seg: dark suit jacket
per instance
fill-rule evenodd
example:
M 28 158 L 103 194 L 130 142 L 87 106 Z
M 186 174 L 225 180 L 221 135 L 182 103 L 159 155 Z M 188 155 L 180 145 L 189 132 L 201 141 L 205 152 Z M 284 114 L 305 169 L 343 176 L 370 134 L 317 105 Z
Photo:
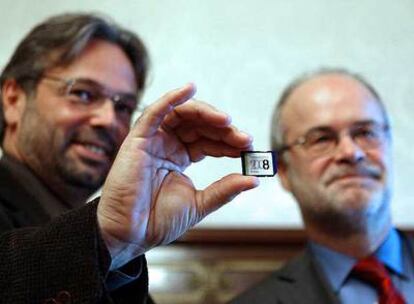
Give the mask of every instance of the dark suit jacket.
M 307 304 L 340 304 L 339 299 L 334 293 L 309 249 L 306 249 L 303 253 L 290 261 L 286 265 L 258 284 L 243 294 L 231 301 L 231 304 Z M 410 252 L 414 252 L 414 243 L 412 239 L 407 237 L 403 234 L 401 234 L 408 247 Z
M 146 303 L 148 292 L 148 281 L 146 263 L 144 256 L 138 258 L 133 262 L 143 267 L 140 278 L 111 292 L 107 291 L 105 283 L 110 264 L 110 256 L 99 233 L 96 216 L 97 200 L 82 207 L 63 214 L 53 219 L 48 214 L 43 208 L 41 203 L 27 191 L 0 161 L 0 303 L 46 303 L 48 299 L 55 299 L 55 303 Z

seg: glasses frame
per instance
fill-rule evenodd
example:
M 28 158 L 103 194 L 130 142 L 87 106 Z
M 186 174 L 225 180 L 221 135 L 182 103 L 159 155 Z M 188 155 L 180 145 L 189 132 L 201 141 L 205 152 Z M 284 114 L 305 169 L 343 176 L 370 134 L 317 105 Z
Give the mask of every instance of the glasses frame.
M 61 93 L 65 96 L 70 97 L 70 92 L 74 85 L 78 82 L 84 82 L 97 87 L 98 88 L 99 96 L 96 98 L 99 100 L 103 100 L 107 99 L 111 100 L 115 107 L 126 97 L 133 99 L 136 103 L 134 107 L 131 107 L 131 115 L 138 110 L 139 99 L 137 94 L 130 93 L 126 93 L 114 92 L 95 81 L 87 78 L 71 78 L 67 79 L 63 78 L 53 75 L 46 75 L 42 77 L 43 79 L 58 82 L 65 84 Z M 88 105 L 88 103 L 78 102 L 82 104 Z M 89 103 L 90 106 L 95 103 Z
M 304 147 L 306 143 L 310 140 L 307 138 L 311 132 L 315 129 L 311 129 L 304 134 L 299 137 L 290 144 L 282 145 L 278 150 L 278 154 L 280 155 L 296 146 Z M 380 123 L 373 121 L 365 121 L 361 123 L 370 123 L 374 125 L 378 126 L 378 130 L 381 130 L 385 138 L 389 135 L 389 131 L 390 127 L 387 123 Z M 315 155 L 315 156 L 319 156 L 328 155 L 334 151 L 335 151 L 339 144 L 341 139 L 340 132 L 335 131 L 336 139 L 335 145 L 331 148 L 327 149 L 327 150 Z M 347 134 L 352 140 L 355 144 L 359 146 L 360 148 L 365 150 L 367 148 L 360 147 L 362 146 L 356 142 L 351 132 L 353 127 L 356 128 L 355 122 L 354 125 L 345 129 Z M 380 142 L 378 146 L 380 146 L 382 138 L 381 138 Z M 356 122 L 357 125 L 362 122 Z M 376 145 L 371 148 L 377 147 Z M 305 152 L 307 150 L 304 148 Z

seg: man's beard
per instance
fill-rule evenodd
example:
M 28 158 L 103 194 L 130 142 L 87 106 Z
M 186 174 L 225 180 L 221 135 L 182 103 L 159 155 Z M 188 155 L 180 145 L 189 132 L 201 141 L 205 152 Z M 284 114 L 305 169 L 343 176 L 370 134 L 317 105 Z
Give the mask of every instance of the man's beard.
M 55 127 L 47 124 L 40 116 L 34 107 L 29 106 L 24 113 L 18 143 L 21 153 L 25 155 L 24 160 L 29 167 L 50 187 L 55 183 L 59 183 L 75 189 L 80 189 L 87 192 L 91 195 L 101 187 L 109 171 L 117 150 L 115 141 L 106 129 L 93 129 L 90 127 L 80 127 L 68 134 L 64 134 L 61 129 Z M 73 159 L 69 153 L 69 149 L 75 140 L 82 138 L 93 138 L 98 138 L 102 141 L 106 141 L 109 146 L 113 147 L 110 153 L 110 162 L 105 166 L 84 159 L 80 160 L 79 158 Z
M 81 170 L 73 161 L 68 159 L 64 153 L 54 160 L 55 166 L 55 171 L 60 177 L 63 181 L 74 187 L 78 187 L 88 189 L 93 193 L 101 187 L 108 173 L 109 169 L 102 172 L 102 174 L 97 175 L 85 170 Z
M 61 154 L 55 154 L 56 157 L 55 162 L 56 170 L 63 180 L 74 186 L 86 188 L 96 191 L 103 183 L 107 175 L 114 160 L 116 153 L 119 148 L 115 141 L 108 131 L 102 128 L 97 128 L 85 127 L 82 129 L 78 129 L 72 133 L 69 140 L 67 140 L 64 150 Z M 67 149 L 73 144 L 90 140 L 98 140 L 103 143 L 104 141 L 108 148 L 106 150 L 109 161 L 107 163 L 103 164 L 90 159 L 72 159 Z
M 383 221 L 388 221 L 390 202 L 391 190 L 387 187 L 381 192 L 375 193 L 369 202 L 366 203 L 364 208 L 352 209 L 330 207 L 330 203 L 326 204 L 320 208 L 315 208 L 310 206 L 304 207 L 302 205 L 302 211 L 305 222 L 309 222 L 319 230 L 329 235 L 335 236 L 339 238 L 344 238 L 359 234 L 364 234 L 376 224 L 379 224 Z

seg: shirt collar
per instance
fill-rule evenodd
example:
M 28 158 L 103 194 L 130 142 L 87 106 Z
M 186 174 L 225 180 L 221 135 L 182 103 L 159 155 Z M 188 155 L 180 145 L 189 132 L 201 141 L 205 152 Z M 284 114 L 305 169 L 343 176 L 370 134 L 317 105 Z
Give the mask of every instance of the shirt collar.
M 391 230 L 384 242 L 380 246 L 375 253 L 375 256 L 385 265 L 391 270 L 395 273 L 399 275 L 404 275 L 404 270 L 402 258 L 402 246 L 400 237 L 396 229 L 391 229 Z
M 339 290 L 348 276 L 353 267 L 357 261 L 357 259 L 332 250 L 322 245 L 310 241 L 309 247 L 315 258 L 317 263 L 322 269 L 325 275 L 335 292 Z M 377 258 L 395 273 L 401 276 L 408 276 L 404 271 L 402 256 L 402 246 L 400 237 L 397 231 L 393 227 L 390 231 L 386 238 L 374 254 Z
M 356 261 L 356 259 L 332 250 L 322 245 L 310 241 L 309 247 L 312 253 L 316 260 L 317 264 L 321 267 L 324 274 L 330 284 L 335 292 L 339 290 L 352 268 Z

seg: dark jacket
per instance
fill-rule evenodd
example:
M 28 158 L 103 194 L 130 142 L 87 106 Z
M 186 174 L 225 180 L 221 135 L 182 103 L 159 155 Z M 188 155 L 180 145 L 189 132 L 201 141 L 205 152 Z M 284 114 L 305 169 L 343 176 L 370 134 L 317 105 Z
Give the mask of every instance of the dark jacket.
M 0 303 L 145 303 L 148 295 L 148 278 L 145 257 L 140 257 L 133 261 L 138 267 L 142 267 L 142 272 L 138 279 L 111 292 L 107 291 L 105 281 L 107 277 L 110 264 L 110 256 L 100 236 L 96 216 L 97 200 L 53 218 L 45 208 L 45 204 L 23 186 L 22 181 L 15 177 L 3 158 L 0 162 Z
M 270 276 L 230 302 L 232 304 L 308 304 L 312 303 L 325 304 L 340 304 L 340 301 L 327 281 L 320 267 L 317 263 L 310 249 L 306 249 L 302 254 L 291 260 L 279 270 L 276 271 Z M 410 252 L 414 252 L 414 243 L 413 239 L 400 232 L 403 240 L 407 245 Z

